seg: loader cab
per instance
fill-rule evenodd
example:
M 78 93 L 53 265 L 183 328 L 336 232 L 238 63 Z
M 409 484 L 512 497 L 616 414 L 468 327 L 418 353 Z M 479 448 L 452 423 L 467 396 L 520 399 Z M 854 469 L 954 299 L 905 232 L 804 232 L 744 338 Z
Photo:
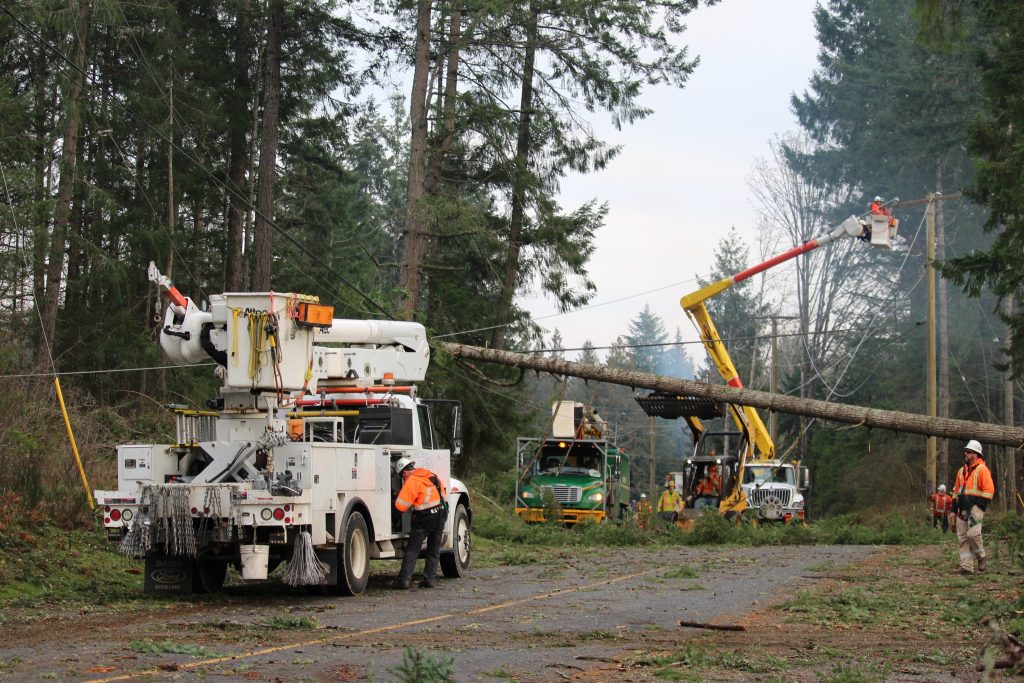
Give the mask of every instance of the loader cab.
M 704 431 L 700 433 L 696 441 L 693 454 L 685 461 L 680 491 L 689 509 L 697 505 L 699 499 L 704 498 L 701 507 L 711 502 L 716 508 L 723 498 L 728 497 L 737 485 L 739 480 L 741 456 L 748 448 L 748 440 L 745 434 L 733 431 L 713 432 Z M 713 468 L 721 484 L 721 491 L 714 501 L 708 500 L 709 496 L 701 496 L 698 491 L 701 482 L 708 477 Z

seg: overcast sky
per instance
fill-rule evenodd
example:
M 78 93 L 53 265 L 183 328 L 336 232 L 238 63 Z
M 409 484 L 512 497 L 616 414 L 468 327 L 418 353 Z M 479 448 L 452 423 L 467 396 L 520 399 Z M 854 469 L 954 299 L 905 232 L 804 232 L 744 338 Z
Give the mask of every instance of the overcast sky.
M 640 102 L 655 111 L 649 118 L 619 132 L 605 121 L 594 120 L 597 136 L 624 149 L 605 171 L 564 180 L 560 201 L 566 211 L 594 198 L 610 204 L 606 224 L 599 232 L 589 270 L 598 290 L 590 307 L 568 314 L 556 314 L 552 303 L 535 295 L 519 299 L 550 335 L 557 327 L 567 349 L 579 347 L 588 339 L 597 347 L 610 345 L 647 304 L 663 320 L 671 340 L 678 326 L 685 340 L 696 340 L 696 333 L 679 304 L 680 297 L 696 288 L 694 278 L 709 273 L 716 244 L 735 225 L 755 255 L 756 219 L 746 183 L 757 157 L 768 157 L 768 145 L 773 136 L 798 129 L 789 105 L 790 96 L 805 89 L 816 63 L 817 46 L 813 25 L 814 0 L 726 0 L 719 5 L 700 9 L 691 17 L 682 40 L 689 46 L 690 56 L 699 55 L 702 61 L 684 89 L 651 88 Z M 687 347 L 691 357 L 701 362 L 704 353 L 697 345 Z M 569 351 L 567 359 L 574 360 L 578 354 Z

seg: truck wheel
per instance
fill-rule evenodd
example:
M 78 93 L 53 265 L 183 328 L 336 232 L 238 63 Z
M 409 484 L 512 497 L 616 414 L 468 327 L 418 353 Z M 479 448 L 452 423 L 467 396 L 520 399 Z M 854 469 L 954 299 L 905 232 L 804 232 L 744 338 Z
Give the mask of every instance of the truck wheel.
M 465 505 L 459 504 L 456 509 L 453 524 L 453 550 L 440 554 L 440 563 L 444 578 L 462 578 L 468 570 L 471 558 L 471 541 L 469 517 Z
M 224 561 L 205 559 L 196 559 L 193 565 L 193 593 L 200 594 L 210 594 L 219 592 L 223 587 L 225 580 L 228 563 Z
M 348 596 L 358 595 L 364 592 L 368 582 L 369 575 L 370 557 L 369 538 L 367 526 L 362 514 L 358 512 L 352 512 L 345 526 L 344 545 L 338 549 L 338 582 L 335 588 L 338 594 Z

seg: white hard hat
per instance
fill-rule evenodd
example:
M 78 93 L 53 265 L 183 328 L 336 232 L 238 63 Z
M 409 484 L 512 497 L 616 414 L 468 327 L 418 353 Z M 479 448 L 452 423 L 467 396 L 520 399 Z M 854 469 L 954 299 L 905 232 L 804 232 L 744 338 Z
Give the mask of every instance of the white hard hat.
M 640 497 L 641 499 L 645 499 L 647 497 L 645 493 L 642 493 Z
M 873 201 L 879 202 L 883 201 L 882 197 L 876 195 Z
M 415 465 L 414 461 L 408 457 L 401 457 L 395 462 L 394 468 L 396 472 L 400 472 Z
M 965 445 L 964 450 L 968 450 L 972 451 L 976 453 L 980 456 L 983 455 L 982 447 L 979 441 L 972 439 Z
M 938 491 L 943 492 L 944 492 L 948 489 L 947 488 L 944 484 L 938 487 Z

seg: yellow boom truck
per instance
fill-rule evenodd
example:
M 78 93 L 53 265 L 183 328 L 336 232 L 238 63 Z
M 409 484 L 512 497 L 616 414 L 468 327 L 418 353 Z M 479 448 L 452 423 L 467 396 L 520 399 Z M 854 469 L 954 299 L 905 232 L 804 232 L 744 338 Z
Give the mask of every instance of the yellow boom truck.
M 672 473 L 682 497 L 693 499 L 697 484 L 706 474 L 709 466 L 716 465 L 721 481 L 721 492 L 716 501 L 718 512 L 732 518 L 751 508 L 760 519 L 786 521 L 806 519 L 803 493 L 810 486 L 808 469 L 779 459 L 767 428 L 754 407 L 729 404 L 726 409 L 739 432 L 707 432 L 702 421 L 723 416 L 722 408 L 707 400 L 689 396 L 675 396 L 654 392 L 636 398 L 648 415 L 671 419 L 683 417 L 692 432 L 695 447 L 693 454 L 685 460 L 683 471 Z M 864 220 L 852 215 L 829 232 L 731 276 L 711 284 L 683 297 L 680 303 L 697 328 L 701 341 L 718 372 L 729 386 L 742 389 L 743 384 L 705 305 L 706 301 L 729 288 L 773 267 L 805 253 L 845 238 L 856 238 L 882 248 L 890 248 L 899 223 L 886 215 L 870 215 Z M 700 511 L 688 506 L 678 518 L 681 525 L 691 524 Z M 722 448 L 727 444 L 737 444 L 732 449 Z

